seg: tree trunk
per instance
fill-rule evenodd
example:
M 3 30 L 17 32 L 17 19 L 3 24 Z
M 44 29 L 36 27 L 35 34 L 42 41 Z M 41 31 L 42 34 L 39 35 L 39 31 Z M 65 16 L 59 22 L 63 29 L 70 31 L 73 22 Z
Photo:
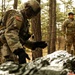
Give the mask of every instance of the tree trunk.
M 3 0 L 2 1 L 2 17 L 3 15 Z
M 40 13 L 38 15 L 31 20 L 32 26 L 32 31 L 34 35 L 34 41 L 41 41 L 41 26 Z M 32 51 L 32 58 L 34 61 L 34 59 L 42 56 L 42 50 L 39 48 L 37 48 L 36 51 Z M 41 1 L 39 0 L 38 0 L 39 2 Z
M 17 9 L 18 1 L 19 0 L 14 0 L 14 3 L 13 8 L 16 9 Z
M 49 4 L 50 2 L 49 7 L 50 5 L 49 12 L 49 18 L 50 16 L 49 21 L 50 19 L 49 27 L 50 31 L 49 34 L 49 39 L 50 37 L 49 42 L 50 46 L 49 44 L 50 48 L 48 48 L 48 53 L 51 53 L 55 51 L 56 49 L 56 43 L 55 45 L 56 41 L 56 0 L 48 0 L 50 1 Z
M 49 23 L 48 34 L 49 34 L 48 37 L 48 54 L 50 54 L 50 49 L 51 45 L 50 47 L 51 43 L 51 37 L 52 25 L 52 0 L 49 0 Z
M 55 51 L 56 50 L 55 45 L 56 47 L 56 0 L 51 0 L 53 1 L 52 8 L 52 32 L 51 41 L 52 39 L 51 44 L 51 53 Z
M 2 0 L 2 17 L 3 17 L 5 10 L 6 12 L 5 3 L 7 1 L 3 0 Z

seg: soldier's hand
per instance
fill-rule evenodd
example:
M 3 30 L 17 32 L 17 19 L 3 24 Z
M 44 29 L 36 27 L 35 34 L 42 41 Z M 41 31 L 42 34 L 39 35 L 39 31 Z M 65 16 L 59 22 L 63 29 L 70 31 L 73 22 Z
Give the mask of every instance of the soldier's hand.
M 33 50 L 35 50 L 37 48 L 45 48 L 47 45 L 48 44 L 44 41 L 36 41 L 38 42 L 34 42 L 34 45 Z
M 28 55 L 24 50 L 25 49 L 18 49 L 13 52 L 15 55 L 18 55 L 19 59 L 18 58 L 19 64 L 23 64 L 26 63 L 26 57 L 29 61 L 30 59 Z

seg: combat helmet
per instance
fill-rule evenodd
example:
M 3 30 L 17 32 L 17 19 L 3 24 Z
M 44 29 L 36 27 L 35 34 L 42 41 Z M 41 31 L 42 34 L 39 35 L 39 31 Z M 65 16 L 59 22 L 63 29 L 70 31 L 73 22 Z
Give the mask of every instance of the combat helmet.
M 29 0 L 23 4 L 23 8 L 21 9 L 24 9 L 28 6 L 30 6 L 35 13 L 38 13 L 40 10 L 40 5 L 38 1 L 36 0 Z
M 73 12 L 69 12 L 68 15 L 75 15 Z

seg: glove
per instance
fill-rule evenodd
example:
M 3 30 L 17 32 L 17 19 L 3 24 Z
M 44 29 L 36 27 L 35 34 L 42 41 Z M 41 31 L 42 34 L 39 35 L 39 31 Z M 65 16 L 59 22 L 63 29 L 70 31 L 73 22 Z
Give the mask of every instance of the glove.
M 31 34 L 25 34 L 24 36 L 24 32 L 22 35 L 21 33 L 19 37 L 21 44 L 22 42 L 22 46 L 23 45 L 25 41 L 29 39 L 31 36 Z
M 26 63 L 26 57 L 29 61 L 30 59 L 27 53 L 21 53 L 19 56 L 19 60 L 18 58 L 19 64 L 23 64 Z
M 48 44 L 44 41 L 36 41 L 38 42 L 34 42 L 34 46 L 33 46 L 32 50 L 35 50 L 37 48 L 45 48 L 47 45 Z
M 13 54 L 18 55 L 19 59 L 18 58 L 19 64 L 23 64 L 26 63 L 26 57 L 29 61 L 30 59 L 27 53 L 24 53 L 26 52 L 22 49 L 18 49 L 13 52 L 15 53 Z

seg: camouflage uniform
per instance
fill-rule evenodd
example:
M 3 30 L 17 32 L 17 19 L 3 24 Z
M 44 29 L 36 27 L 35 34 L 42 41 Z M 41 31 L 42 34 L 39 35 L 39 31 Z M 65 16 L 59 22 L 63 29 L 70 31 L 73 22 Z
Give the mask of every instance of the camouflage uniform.
M 75 51 L 75 20 L 74 19 L 70 19 L 70 18 L 66 20 L 65 21 L 63 25 L 63 31 L 65 35 L 66 33 L 66 48 L 69 53 L 71 53 L 71 50 L 72 44 Z
M 5 31 L 1 36 L 0 40 L 3 45 L 1 51 L 4 58 L 5 56 L 6 60 L 13 59 L 12 57 L 11 59 L 12 55 L 13 54 L 14 54 L 18 56 L 19 58 L 18 60 L 20 64 L 26 63 L 26 59 L 25 58 L 29 59 L 30 61 L 30 59 L 26 53 L 25 52 L 23 46 L 24 45 L 29 48 L 33 50 L 36 50 L 34 49 L 38 47 L 43 48 L 44 48 L 48 45 L 45 43 L 45 41 L 38 42 L 40 41 L 36 42 L 32 42 L 28 40 L 31 35 L 30 36 L 29 29 L 29 24 L 27 19 L 30 19 L 35 16 L 40 12 L 40 8 L 39 3 L 35 0 L 29 0 L 28 2 L 24 4 L 23 9 L 19 11 L 15 10 L 8 10 L 5 14 L 2 21 L 3 25 L 5 25 L 5 30 L 3 31 Z
M 2 34 L 2 38 L 3 40 L 2 41 L 3 45 L 1 50 L 2 52 L 3 57 L 4 56 L 11 55 L 12 51 L 13 53 L 15 49 L 16 50 L 18 48 L 23 48 L 21 42 L 20 44 L 19 36 L 19 32 L 22 25 L 24 21 L 23 22 L 23 18 L 21 14 L 22 13 L 17 12 L 19 11 L 14 10 L 10 10 L 6 12 L 4 17 L 3 20 L 5 22 L 3 22 L 6 27 L 4 34 Z M 17 25 L 18 25 L 18 26 L 17 27 Z
M 25 40 L 27 45 L 28 43 L 27 47 L 32 48 L 28 46 L 30 46 L 29 43 L 33 43 L 29 41 L 27 41 L 30 36 L 29 31 L 29 24 L 27 18 L 24 19 L 22 15 L 19 11 L 13 10 L 8 10 L 5 14 L 3 18 L 3 23 L 5 26 L 5 31 L 0 37 L 0 41 L 1 41 L 3 45 L 1 49 L 1 52 L 4 60 L 4 57 L 9 56 L 11 56 L 5 60 L 8 60 L 13 59 L 14 61 L 14 56 L 13 52 L 18 49 L 25 49 L 23 47 L 24 41 L 25 43 Z

